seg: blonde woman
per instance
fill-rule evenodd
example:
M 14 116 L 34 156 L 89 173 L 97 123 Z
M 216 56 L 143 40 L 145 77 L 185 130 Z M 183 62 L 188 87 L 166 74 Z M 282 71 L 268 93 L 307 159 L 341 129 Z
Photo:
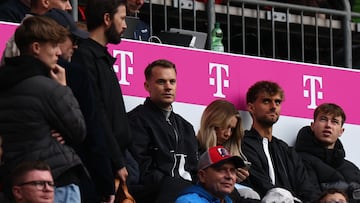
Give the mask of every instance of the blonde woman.
M 202 115 L 201 120 L 200 128 L 198 132 L 197 137 L 199 145 L 199 154 L 214 146 L 223 146 L 228 149 L 231 155 L 239 156 L 248 164 L 247 159 L 241 150 L 241 144 L 244 134 L 242 127 L 240 114 L 233 104 L 227 101 L 222 99 L 218 99 L 209 104 L 204 111 Z M 238 184 L 235 185 L 239 193 L 243 198 L 256 199 L 260 199 L 259 195 L 255 191 L 248 187 Z M 249 175 L 249 172 L 247 167 L 243 168 L 238 168 L 237 173 L 237 183 L 243 182 Z

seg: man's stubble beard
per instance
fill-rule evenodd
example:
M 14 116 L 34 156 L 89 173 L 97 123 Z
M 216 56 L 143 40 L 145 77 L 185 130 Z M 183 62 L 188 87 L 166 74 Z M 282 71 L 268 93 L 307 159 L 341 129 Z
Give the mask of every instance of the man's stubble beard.
M 278 117 L 274 120 L 269 119 L 264 117 L 260 118 L 257 119 L 259 124 L 262 126 L 267 127 L 271 127 L 278 121 L 279 117 Z

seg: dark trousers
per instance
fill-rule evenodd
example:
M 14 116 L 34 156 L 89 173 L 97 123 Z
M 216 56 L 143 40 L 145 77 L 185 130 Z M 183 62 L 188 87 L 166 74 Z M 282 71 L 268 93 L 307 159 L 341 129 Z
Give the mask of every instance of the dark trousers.
M 187 187 L 192 186 L 192 183 L 188 181 L 178 178 L 166 177 L 160 182 L 162 183 L 151 185 L 137 185 L 129 186 L 129 191 L 134 197 L 137 203 L 174 203 L 176 199 L 182 191 L 184 191 Z

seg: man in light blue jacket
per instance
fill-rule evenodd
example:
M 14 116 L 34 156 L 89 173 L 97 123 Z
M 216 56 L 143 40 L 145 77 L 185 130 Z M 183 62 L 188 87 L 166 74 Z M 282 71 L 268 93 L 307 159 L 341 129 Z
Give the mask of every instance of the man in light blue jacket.
M 198 184 L 190 187 L 180 194 L 175 203 L 232 203 L 232 201 L 228 195 L 233 191 L 236 181 L 236 169 L 239 168 L 244 167 L 244 162 L 240 157 L 236 156 L 232 156 L 226 149 L 221 146 L 214 146 L 216 147 L 209 148 L 206 152 L 202 154 L 199 161 L 198 170 Z

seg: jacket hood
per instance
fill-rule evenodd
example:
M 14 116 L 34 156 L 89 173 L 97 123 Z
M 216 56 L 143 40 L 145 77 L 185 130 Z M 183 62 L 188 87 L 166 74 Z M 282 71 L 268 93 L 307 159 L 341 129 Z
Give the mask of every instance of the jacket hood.
M 0 90 L 6 90 L 11 88 L 20 82 L 28 78 L 38 75 L 43 75 L 49 77 L 50 68 L 46 66 L 43 62 L 31 56 L 19 56 L 5 59 L 5 65 L 0 68 Z
M 324 161 L 328 164 L 335 167 L 339 165 L 343 162 L 345 156 L 345 152 L 342 144 L 340 140 L 339 139 L 336 141 L 334 149 L 328 149 L 322 146 L 322 144 L 316 139 L 314 134 L 310 126 L 304 126 L 298 133 L 297 138 L 295 146 L 296 151 L 300 153 L 308 153 L 319 158 Z

